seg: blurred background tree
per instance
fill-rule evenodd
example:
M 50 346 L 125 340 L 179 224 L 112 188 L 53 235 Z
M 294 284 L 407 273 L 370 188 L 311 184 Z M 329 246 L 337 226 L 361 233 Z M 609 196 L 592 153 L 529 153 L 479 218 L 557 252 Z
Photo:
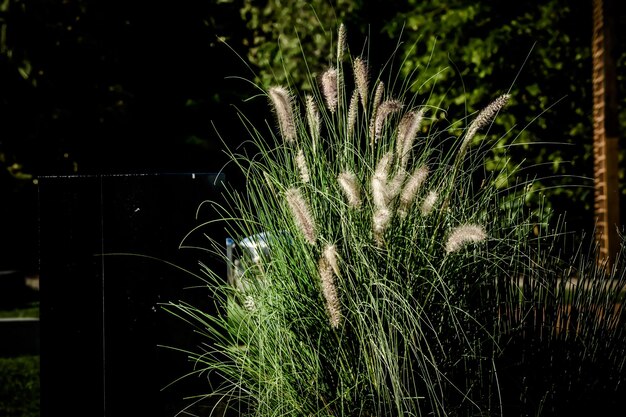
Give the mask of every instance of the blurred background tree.
M 243 41 L 248 48 L 246 56 L 247 61 L 259 70 L 255 81 L 265 86 L 280 84 L 291 81 L 296 83 L 298 88 L 310 90 L 311 86 L 306 74 L 310 72 L 315 76 L 320 74 L 320 69 L 331 64 L 335 45 L 331 41 L 336 35 L 337 22 L 343 22 L 359 8 L 356 0 L 338 0 L 333 8 L 324 0 L 295 0 L 288 2 L 277 0 L 262 1 L 244 0 L 240 11 L 242 20 L 246 22 L 248 37 Z
M 496 1 L 476 2 L 453 0 L 444 2 L 426 2 L 412 1 L 387 28 L 390 36 L 397 35 L 402 27 L 408 45 L 416 44 L 416 49 L 406 56 L 405 72 L 415 70 L 437 81 L 432 86 L 433 100 L 440 101 L 451 118 L 477 111 L 497 95 L 510 91 L 512 100 L 506 111 L 497 118 L 498 132 L 510 132 L 503 136 L 490 139 L 508 147 L 513 160 L 506 160 L 501 150 L 495 149 L 487 168 L 512 170 L 523 160 L 532 170 L 517 173 L 541 179 L 534 186 L 545 193 L 549 205 L 558 213 L 566 213 L 572 229 L 590 231 L 593 227 L 593 186 L 591 56 L 591 1 L 573 3 L 561 0 L 549 0 L 508 4 Z M 622 74 L 625 68 L 626 49 L 621 47 L 619 60 Z M 621 93 L 621 120 L 626 121 L 625 95 Z M 620 88 L 624 91 L 624 81 L 622 77 Z M 619 13 L 623 21 L 624 9 Z
M 403 65 L 403 76 L 417 75 L 421 81 L 431 80 L 415 92 L 442 108 L 434 115 L 444 127 L 474 113 L 499 94 L 510 91 L 513 99 L 508 109 L 499 116 L 489 141 L 512 145 L 513 162 L 494 151 L 489 163 L 490 170 L 511 169 L 523 160 L 534 169 L 519 174 L 541 177 L 552 207 L 559 212 L 567 210 L 570 221 L 592 227 L 592 182 L 583 178 L 592 176 L 591 143 L 591 0 L 574 4 L 565 0 L 507 3 L 497 1 L 339 0 L 189 0 L 173 3 L 82 0 L 0 0 L 0 194 L 1 264 L 21 246 L 34 247 L 15 228 L 36 228 L 32 220 L 36 210 L 35 178 L 42 175 L 145 172 L 216 171 L 223 167 L 222 143 L 212 124 L 232 147 L 247 139 L 232 106 L 242 107 L 251 117 L 267 118 L 266 99 L 245 100 L 259 92 L 245 78 L 264 86 L 288 83 L 310 89 L 307 73 L 320 74 L 330 63 L 336 28 L 341 21 L 347 25 L 350 49 L 367 57 L 373 71 L 383 66 L 394 53 L 393 68 Z M 624 106 L 625 33 L 620 33 L 618 68 L 621 105 L 620 127 L 626 126 Z M 454 124 L 448 133 L 459 135 L 465 124 Z M 624 22 L 623 4 L 618 17 Z
M 237 72 L 238 61 L 232 58 L 232 52 L 218 42 L 218 35 L 228 39 L 232 45 L 240 45 L 245 26 L 240 20 L 238 10 L 233 4 L 204 1 L 190 1 L 166 7 L 146 2 L 80 0 L 72 1 L 44 0 L 5 0 L 2 9 L 2 36 L 1 43 L 3 152 L 18 160 L 24 171 L 37 175 L 82 172 L 132 172 L 146 170 L 181 170 L 206 168 L 207 147 L 219 147 L 208 140 L 213 134 L 209 121 L 229 112 L 220 104 L 224 99 L 234 101 L 240 93 L 224 87 L 224 77 Z

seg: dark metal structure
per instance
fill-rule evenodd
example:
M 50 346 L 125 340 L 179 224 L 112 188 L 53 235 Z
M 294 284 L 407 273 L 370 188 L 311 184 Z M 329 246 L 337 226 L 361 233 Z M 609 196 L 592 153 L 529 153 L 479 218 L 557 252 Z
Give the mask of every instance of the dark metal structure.
M 206 234 L 223 242 L 226 236 L 221 225 L 207 226 L 188 236 L 191 230 L 216 216 L 207 200 L 220 200 L 224 177 L 212 174 L 174 174 L 166 175 L 44 177 L 39 179 L 41 334 L 41 413 L 42 417 L 65 416 L 173 416 L 189 403 L 182 397 L 209 392 L 210 388 L 207 374 L 188 378 L 168 388 L 166 386 L 193 369 L 185 354 L 168 348 L 197 349 L 202 340 L 191 327 L 162 309 L 162 303 L 183 300 L 189 302 L 210 313 L 213 307 L 206 284 L 192 274 L 200 274 L 199 262 L 225 276 L 226 266 L 203 250 L 180 249 L 181 242 L 195 248 L 207 247 Z

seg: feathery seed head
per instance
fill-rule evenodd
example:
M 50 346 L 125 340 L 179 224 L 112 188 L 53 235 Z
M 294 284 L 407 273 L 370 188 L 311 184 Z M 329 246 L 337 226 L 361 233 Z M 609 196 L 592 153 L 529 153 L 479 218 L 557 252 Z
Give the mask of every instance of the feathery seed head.
M 337 58 L 340 62 L 342 60 L 345 53 L 346 47 L 346 41 L 347 33 L 345 25 L 342 22 L 339 27 L 338 33 L 337 48 Z
M 332 244 L 329 244 L 324 248 L 323 255 L 325 259 L 331 267 L 338 278 L 340 274 L 338 263 L 338 257 L 337 252 L 336 245 Z
M 386 207 L 388 199 L 387 196 L 386 181 L 380 177 L 374 176 L 371 181 L 372 193 L 373 201 L 375 207 L 381 209 Z
M 380 80 L 375 91 L 373 104 L 372 107 L 372 113 L 375 115 L 379 106 L 382 101 L 384 93 L 384 89 L 385 87 L 383 82 L 381 81 Z
M 510 94 L 504 94 L 497 98 L 484 108 L 472 122 L 468 128 L 460 148 L 459 155 L 461 157 L 463 156 L 472 139 L 479 130 L 489 124 L 496 115 L 508 102 L 510 98 Z
M 296 188 L 291 188 L 286 191 L 286 198 L 295 222 L 308 243 L 315 246 L 316 240 L 316 228 L 315 223 L 308 206 L 300 190 Z
M 268 92 L 279 123 L 281 134 L 286 143 L 292 143 L 296 141 L 296 129 L 292 103 L 292 98 L 288 90 L 283 87 L 277 86 L 279 87 L 271 87 Z
M 393 158 L 392 152 L 388 151 L 383 154 L 379 160 L 377 164 L 375 169 L 374 176 L 380 177 L 386 179 L 388 178 Z
M 323 95 L 326 101 L 327 106 L 330 111 L 334 113 L 337 109 L 338 101 L 338 77 L 337 70 L 331 67 L 323 73 L 321 80 L 322 88 Z
M 361 103 L 365 111 L 367 105 L 368 89 L 368 70 L 367 65 L 365 61 L 359 57 L 360 58 L 356 58 L 353 64 L 353 69 L 355 81 L 356 88 L 361 99 Z
M 388 203 L 395 198 L 399 194 L 406 179 L 407 175 L 406 170 L 401 166 L 393 177 L 388 183 L 388 190 L 387 195 Z
M 421 126 L 425 111 L 425 109 L 423 108 L 416 112 L 412 111 L 408 112 L 399 123 L 396 146 L 396 154 L 400 161 L 401 166 L 406 167 L 412 146 L 418 132 Z
M 453 229 L 448 238 L 446 244 L 446 253 L 449 254 L 459 250 L 469 243 L 477 243 L 483 241 L 488 237 L 483 227 L 479 225 L 469 224 L 460 226 Z
M 392 160 L 392 152 L 386 152 L 380 159 L 377 165 L 371 180 L 372 194 L 374 205 L 378 208 L 386 208 L 389 200 L 387 182 Z
M 374 140 L 377 141 L 380 137 L 385 121 L 389 115 L 398 111 L 403 107 L 401 101 L 397 100 L 387 100 L 380 104 L 376 113 L 374 132 Z
M 326 306 L 329 317 L 330 326 L 336 329 L 341 325 L 342 318 L 340 302 L 333 273 L 333 268 L 323 255 L 318 262 L 318 270 L 320 277 L 322 293 L 326 302 Z
M 382 246 L 384 243 L 384 233 L 391 221 L 392 213 L 389 209 L 380 207 L 375 210 L 373 217 L 373 231 L 374 239 L 378 246 Z
M 321 124 L 320 115 L 316 104 L 314 99 L 311 95 L 307 95 L 305 100 L 306 102 L 306 115 L 314 151 L 316 144 L 320 137 L 320 132 Z
M 357 114 L 358 108 L 358 97 L 359 95 L 357 90 L 355 90 L 352 95 L 350 102 L 348 111 L 347 128 L 348 137 L 349 139 L 352 135 L 356 121 Z
M 370 141 L 372 146 L 374 146 L 376 139 L 376 125 L 377 115 L 378 109 L 382 100 L 384 92 L 384 83 L 381 81 L 379 81 L 374 94 L 374 99 L 372 105 L 372 114 L 370 122 Z
M 438 193 L 435 191 L 430 190 L 426 196 L 421 206 L 421 212 L 423 216 L 428 216 L 432 211 L 433 210 L 438 198 Z
M 308 168 L 306 160 L 304 153 L 302 149 L 299 149 L 298 153 L 296 157 L 296 165 L 297 165 L 300 172 L 300 176 L 303 183 L 307 183 L 310 181 L 310 177 Z
M 339 174 L 338 181 L 346 197 L 348 203 L 351 207 L 355 208 L 359 208 L 362 203 L 361 201 L 360 190 L 356 176 L 353 172 L 347 171 Z
M 407 212 L 409 208 L 414 201 L 419 190 L 425 181 L 428 175 L 429 171 L 426 165 L 418 168 L 412 173 L 407 182 L 400 196 L 400 205 L 403 211 Z
M 245 297 L 243 304 L 243 305 L 246 310 L 250 312 L 254 312 L 256 309 L 256 304 L 253 297 L 249 295 Z

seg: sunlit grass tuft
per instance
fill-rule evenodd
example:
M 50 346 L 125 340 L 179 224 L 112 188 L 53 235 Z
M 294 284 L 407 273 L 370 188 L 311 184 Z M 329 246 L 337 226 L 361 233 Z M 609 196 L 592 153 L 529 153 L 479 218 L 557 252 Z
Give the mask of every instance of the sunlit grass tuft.
M 232 153 L 231 158 L 247 176 L 247 190 L 230 194 L 232 206 L 223 212 L 234 240 L 267 232 L 269 251 L 238 259 L 235 285 L 225 285 L 223 277 L 208 269 L 216 302 L 225 308 L 224 316 L 211 316 L 194 306 L 172 303 L 168 308 L 208 337 L 204 350 L 189 354 L 199 370 L 217 373 L 224 383 L 208 395 L 222 396 L 234 413 L 255 416 L 426 416 L 557 415 L 588 392 L 622 392 L 626 347 L 620 293 L 626 283 L 621 266 L 608 272 L 597 266 L 593 251 L 564 261 L 557 257 L 562 229 L 548 230 L 543 212 L 527 210 L 529 184 L 515 180 L 508 171 L 490 172 L 481 164 L 491 149 L 487 144 L 471 147 L 511 98 L 503 93 L 472 119 L 458 122 L 467 126 L 458 137 L 446 136 L 419 97 L 406 97 L 404 92 L 387 92 L 380 78 L 373 78 L 364 57 L 352 57 L 346 45 L 344 27 L 337 61 L 321 75 L 319 87 L 304 97 L 282 86 L 267 90 L 279 129 L 262 130 L 241 116 L 258 150 L 253 156 Z M 594 369 L 594 365 L 611 371 L 611 380 L 603 382 Z M 390 78 L 388 85 L 411 85 Z M 542 379 L 533 369 L 549 375 Z

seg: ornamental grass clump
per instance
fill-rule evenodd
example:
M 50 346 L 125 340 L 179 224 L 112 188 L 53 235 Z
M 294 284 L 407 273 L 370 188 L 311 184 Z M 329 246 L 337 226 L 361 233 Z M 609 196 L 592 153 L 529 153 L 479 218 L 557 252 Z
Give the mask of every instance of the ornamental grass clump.
M 481 154 L 473 153 L 472 142 L 512 98 L 502 94 L 474 118 L 458 139 L 443 133 L 429 115 L 440 111 L 402 91 L 386 90 L 381 80 L 372 78 L 364 57 L 351 57 L 342 29 L 336 62 L 318 78 L 319 87 L 302 96 L 283 87 L 272 87 L 266 92 L 277 120 L 269 131 L 247 125 L 259 153 L 253 157 L 232 154 L 233 161 L 247 174 L 247 190 L 232 194 L 232 208 L 223 214 L 229 231 L 236 241 L 262 233 L 269 249 L 252 258 L 244 253 L 237 263 L 237 285 L 226 285 L 221 273 L 206 270 L 213 283 L 214 298 L 226 312 L 217 318 L 183 303 L 172 303 L 169 309 L 194 324 L 208 338 L 204 350 L 190 354 L 199 371 L 218 375 L 221 383 L 205 395 L 218 398 L 237 416 L 477 416 L 533 414 L 554 410 L 570 388 L 529 376 L 535 371 L 524 367 L 525 360 L 554 376 L 565 359 L 557 364 L 558 345 L 575 358 L 609 367 L 618 380 L 624 373 L 620 354 L 626 353 L 619 306 L 612 291 L 623 288 L 626 279 L 619 268 L 609 271 L 584 263 L 560 262 L 550 231 L 525 206 L 528 184 L 503 190 L 496 185 L 495 177 L 478 163 L 490 149 L 480 146 Z M 596 350 L 575 351 L 586 342 Z M 581 319 L 594 306 L 594 319 Z M 619 392 L 619 384 L 606 383 Z M 568 292 L 573 279 L 578 285 Z

